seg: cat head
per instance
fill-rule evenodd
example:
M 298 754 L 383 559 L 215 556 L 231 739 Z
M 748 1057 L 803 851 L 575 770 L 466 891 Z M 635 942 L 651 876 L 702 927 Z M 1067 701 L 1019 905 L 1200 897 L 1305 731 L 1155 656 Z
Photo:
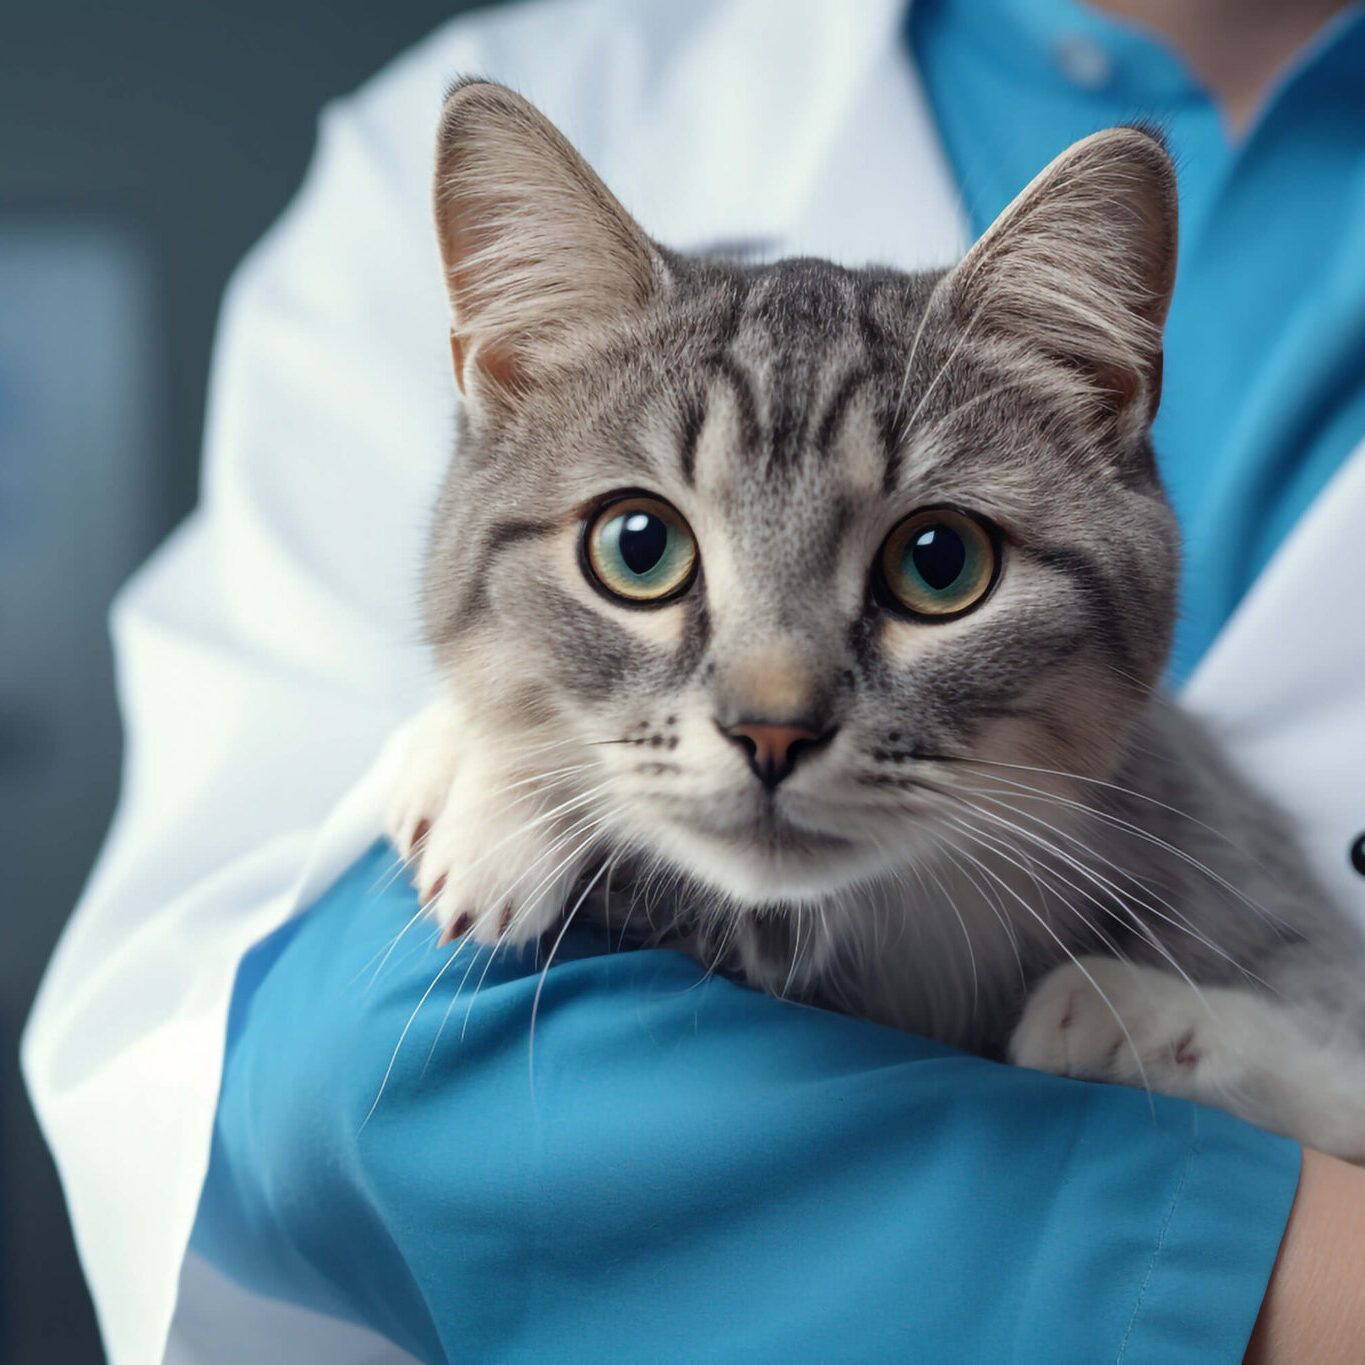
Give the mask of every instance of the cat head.
M 635 850 L 742 905 L 807 904 L 905 865 L 969 814 L 972 790 L 1025 767 L 1052 789 L 1111 772 L 1164 664 L 1174 616 L 1178 539 L 1147 440 L 1161 385 L 1161 330 L 1173 282 L 1177 227 L 1173 169 L 1160 141 L 1142 129 L 1116 128 L 1080 141 L 1044 169 L 955 269 L 918 275 L 799 259 L 758 266 L 685 258 L 651 241 L 556 129 L 517 94 L 476 81 L 450 94 L 439 133 L 434 202 L 453 314 L 452 357 L 463 400 L 458 447 L 437 511 L 424 585 L 427 632 L 467 714 L 508 755 L 507 772 L 567 795 L 614 847 Z

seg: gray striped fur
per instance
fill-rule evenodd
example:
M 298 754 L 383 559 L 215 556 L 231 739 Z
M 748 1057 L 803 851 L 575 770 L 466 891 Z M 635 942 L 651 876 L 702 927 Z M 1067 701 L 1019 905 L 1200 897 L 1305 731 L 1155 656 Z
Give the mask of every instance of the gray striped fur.
M 1002 1056 L 1030 997 L 1071 959 L 1116 958 L 1159 969 L 1164 981 L 1258 1001 L 1260 1028 L 1315 1036 L 1355 998 L 1328 961 L 1360 961 L 1356 937 L 1315 886 L 1279 816 L 1232 773 L 1207 736 L 1159 690 L 1175 613 L 1179 540 L 1146 434 L 1160 394 L 1160 332 L 1175 265 L 1175 203 L 1170 161 L 1151 133 L 1123 128 L 1086 140 L 1046 169 L 956 270 L 919 275 L 800 259 L 759 266 L 684 258 L 649 240 L 536 111 L 502 87 L 473 83 L 454 92 L 445 116 L 436 194 L 451 284 L 457 373 L 466 392 L 456 454 L 435 515 L 425 582 L 426 627 L 447 679 L 454 782 L 466 828 L 510 811 L 520 857 L 568 860 L 551 878 L 558 913 L 603 869 L 580 909 L 628 927 L 637 940 L 675 945 L 759 987 Z M 943 504 L 969 509 L 1000 528 L 1004 563 L 995 589 L 976 611 L 942 625 L 908 621 L 879 606 L 868 579 L 882 539 L 911 510 Z M 1182 1033 L 1081 1064 L 1047 1052 L 1068 1029 L 1086 985 L 1075 979 L 1049 1042 L 1036 1039 L 1041 1003 L 1016 1038 L 1015 1055 L 1038 1066 L 1136 1080 L 1207 1099 L 1339 1149 L 1359 1147 L 1365 1124 L 1351 1117 L 1343 1132 L 1250 1071 L 1189 1064 L 1196 1049 Z M 650 611 L 611 602 L 584 580 L 578 549 L 586 509 L 612 489 L 643 489 L 677 506 L 698 536 L 701 572 L 682 599 Z M 719 729 L 745 716 L 816 719 L 836 736 L 770 795 Z M 445 923 L 495 923 L 488 937 L 534 938 L 544 926 L 518 893 L 494 891 L 427 856 L 421 876 Z M 1290 980 L 1305 1005 L 1280 1029 L 1274 987 Z M 441 816 L 409 804 L 408 834 Z

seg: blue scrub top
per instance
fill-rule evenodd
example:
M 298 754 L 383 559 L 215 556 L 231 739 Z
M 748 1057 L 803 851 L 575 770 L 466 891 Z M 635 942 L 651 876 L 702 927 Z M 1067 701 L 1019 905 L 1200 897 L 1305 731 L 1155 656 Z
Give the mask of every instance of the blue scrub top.
M 379 845 L 314 906 L 245 961 L 237 988 L 209 1172 L 193 1246 L 236 1281 L 267 1295 L 369 1325 L 422 1360 L 1078 1362 L 1235 1362 L 1243 1357 L 1297 1184 L 1299 1148 L 1191 1103 L 1021 1071 L 846 1017 L 785 1003 L 713 977 L 677 953 L 615 951 L 597 931 L 571 929 L 544 980 L 532 958 L 438 948 L 428 922 L 397 938 L 418 906 Z
M 1248 132 L 1234 141 L 1208 96 L 1181 62 L 1146 33 L 1069 0 L 915 0 L 907 33 L 971 223 L 978 235 L 1047 162 L 1075 140 L 1102 128 L 1145 118 L 1163 127 L 1176 160 L 1181 206 L 1181 240 L 1176 289 L 1167 325 L 1163 403 L 1153 431 L 1157 457 L 1186 541 L 1182 607 L 1170 673 L 1176 683 L 1189 674 L 1287 533 L 1365 435 L 1365 5 L 1350 5 L 1285 73 Z

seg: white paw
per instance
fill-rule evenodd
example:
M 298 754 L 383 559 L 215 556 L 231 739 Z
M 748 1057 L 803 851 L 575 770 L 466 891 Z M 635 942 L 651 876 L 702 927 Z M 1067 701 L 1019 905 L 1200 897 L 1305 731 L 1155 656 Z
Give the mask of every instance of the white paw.
M 461 718 L 452 704 L 443 699 L 430 704 L 415 720 L 401 767 L 399 777 L 391 794 L 385 816 L 385 834 L 405 858 L 423 845 L 433 823 L 446 802 L 461 759 Z
M 1198 1097 L 1200 1074 L 1209 1046 L 1216 1045 L 1209 1012 L 1199 993 L 1177 975 L 1091 955 L 1057 968 L 1034 989 L 1008 1047 L 1010 1058 L 1017 1065 L 1053 1074 L 1146 1087 L 1179 1097 Z
M 1087 956 L 1055 970 L 1034 989 L 1009 1045 L 1010 1059 L 1019 1065 L 1060 1075 L 1132 1085 L 1221 1108 L 1255 1124 L 1350 1160 L 1365 1161 L 1365 1061 L 1354 1035 L 1311 999 L 1299 1004 L 1244 987 L 1213 987 L 1197 991 L 1173 973 Z
M 560 915 L 588 856 L 591 832 L 584 829 L 585 808 L 560 789 L 497 761 L 493 746 L 479 742 L 452 703 L 442 699 L 428 708 L 415 724 L 409 751 L 389 803 L 385 832 L 406 861 L 425 910 L 442 926 L 442 942 L 469 937 L 479 944 L 518 947 L 539 939 Z M 570 808 L 561 818 L 551 814 L 554 808 L 567 802 Z

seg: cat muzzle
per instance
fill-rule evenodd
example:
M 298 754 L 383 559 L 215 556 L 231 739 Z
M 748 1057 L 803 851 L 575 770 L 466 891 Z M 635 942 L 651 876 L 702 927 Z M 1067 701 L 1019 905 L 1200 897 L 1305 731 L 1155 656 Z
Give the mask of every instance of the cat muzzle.
M 836 729 L 832 727 L 821 732 L 805 724 L 784 724 L 756 721 L 747 721 L 728 727 L 720 727 L 723 734 L 744 752 L 752 770 L 766 789 L 771 792 L 793 772 L 797 763 L 824 748 L 834 736 Z

